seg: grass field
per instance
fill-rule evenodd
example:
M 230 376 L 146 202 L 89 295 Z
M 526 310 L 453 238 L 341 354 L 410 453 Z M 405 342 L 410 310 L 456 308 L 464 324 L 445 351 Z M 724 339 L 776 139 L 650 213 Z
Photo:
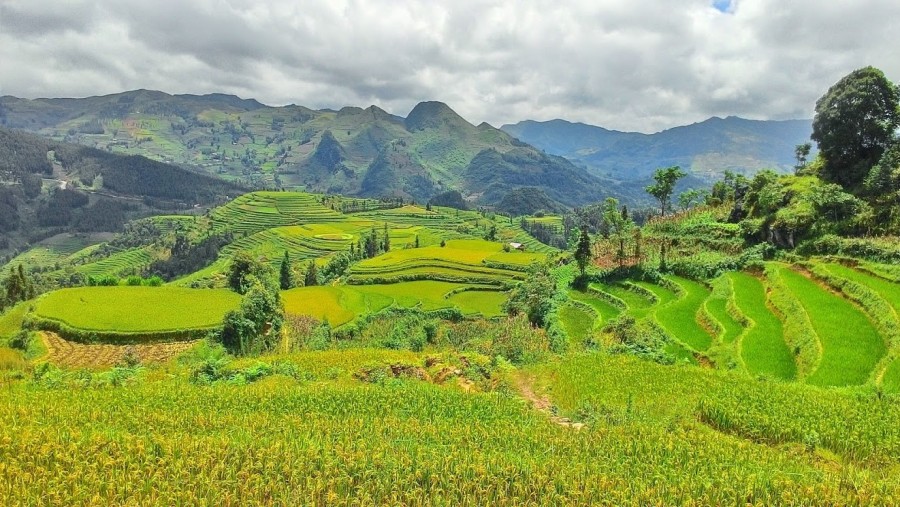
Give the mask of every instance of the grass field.
M 845 299 L 829 292 L 801 274 L 789 269 L 782 269 L 781 273 L 783 281 L 803 306 L 820 341 L 822 350 L 822 357 L 819 366 L 807 379 L 809 383 L 826 386 L 842 386 L 863 384 L 868 380 L 875 366 L 886 352 L 886 346 L 883 339 L 862 311 Z M 852 334 L 846 331 L 852 329 Z
M 766 292 L 762 282 L 753 276 L 745 273 L 730 273 L 729 277 L 734 290 L 735 303 L 739 310 L 753 322 L 740 339 L 740 355 L 749 373 L 756 375 L 764 375 L 782 379 L 792 379 L 796 377 L 797 368 L 791 353 L 784 340 L 782 324 L 766 305 Z
M 168 331 L 210 329 L 220 325 L 226 312 L 237 308 L 240 298 L 236 293 L 225 290 L 197 290 L 168 287 L 86 287 L 59 290 L 45 295 L 38 299 L 35 305 L 35 314 L 40 318 L 60 322 L 80 331 L 116 332 L 124 334 L 163 333 Z

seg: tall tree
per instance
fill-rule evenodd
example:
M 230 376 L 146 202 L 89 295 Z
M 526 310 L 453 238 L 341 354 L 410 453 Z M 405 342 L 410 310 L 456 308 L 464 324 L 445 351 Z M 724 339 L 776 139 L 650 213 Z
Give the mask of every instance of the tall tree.
M 311 260 L 306 271 L 304 281 L 304 286 L 314 286 L 318 285 L 318 274 L 316 265 L 315 260 Z
M 895 132 L 900 122 L 900 90 L 883 75 L 882 71 L 870 66 L 852 72 L 837 82 L 817 102 L 811 138 L 817 142 L 824 161 L 821 176 L 826 180 L 837 183 L 852 192 L 860 189 L 861 184 L 871 168 L 878 162 L 884 152 L 894 140 Z
M 576 261 L 582 278 L 586 272 L 586 268 L 590 261 L 592 256 L 590 238 L 587 227 L 582 226 L 574 255 Z
M 288 251 L 285 251 L 280 267 L 280 286 L 282 290 L 287 290 L 293 288 L 293 277 L 291 267 L 291 263 Z
M 806 143 L 798 144 L 795 148 L 795 160 L 796 158 L 795 173 L 800 174 L 806 167 L 808 162 L 808 158 L 812 147 L 811 143 L 807 142 Z
M 616 258 L 619 264 L 623 265 L 626 257 L 625 246 L 625 242 L 633 227 L 633 223 L 630 218 L 626 218 L 627 214 L 621 212 L 619 208 L 619 203 L 617 199 L 609 197 L 605 200 L 603 206 L 603 217 L 609 232 L 610 236 L 616 240 L 618 244 Z
M 671 199 L 675 186 L 678 181 L 687 175 L 678 165 L 671 167 L 657 169 L 653 176 L 655 183 L 646 187 L 647 192 L 659 201 L 661 212 L 664 216 L 671 211 Z

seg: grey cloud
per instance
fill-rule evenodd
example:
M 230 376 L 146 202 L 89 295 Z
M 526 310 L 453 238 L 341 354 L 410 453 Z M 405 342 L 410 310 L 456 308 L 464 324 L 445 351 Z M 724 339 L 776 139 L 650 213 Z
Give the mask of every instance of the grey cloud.
M 900 62 L 894 55 L 894 36 L 900 29 L 900 5 L 894 0 L 738 0 L 728 14 L 713 9 L 711 0 L 666 1 L 598 0 L 561 1 L 469 0 L 422 2 L 414 0 L 334 0 L 327 2 L 280 0 L 100 0 L 93 2 L 52 2 L 48 0 L 5 0 L 0 6 L 0 92 L 22 96 L 82 96 L 151 87 L 173 93 L 234 93 L 275 105 L 293 103 L 319 108 L 374 104 L 403 116 L 420 100 L 443 100 L 474 124 L 485 120 L 495 125 L 526 119 L 566 118 L 624 130 L 652 131 L 709 117 L 735 114 L 756 118 L 810 117 L 816 99 L 836 80 L 855 68 L 871 64 L 881 67 L 892 79 L 900 79 Z

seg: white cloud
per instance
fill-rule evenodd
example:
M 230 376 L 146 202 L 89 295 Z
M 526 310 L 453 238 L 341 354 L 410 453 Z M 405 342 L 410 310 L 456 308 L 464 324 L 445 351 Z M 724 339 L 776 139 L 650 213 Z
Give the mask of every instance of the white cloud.
M 28 97 L 93 95 L 147 87 L 173 93 L 230 92 L 271 104 L 297 103 L 317 108 L 375 104 L 403 116 L 420 100 L 443 100 L 475 124 L 485 120 L 495 125 L 526 119 L 566 118 L 624 130 L 652 131 L 707 118 L 734 114 L 754 118 L 811 117 L 815 100 L 839 78 L 854 69 L 870 64 L 882 68 L 892 80 L 900 80 L 900 60 L 896 59 L 894 38 L 900 30 L 900 4 L 894 0 L 732 0 L 723 13 L 709 0 L 613 0 L 559 1 L 469 0 L 434 2 L 407 0 L 335 0 L 327 2 L 228 0 L 111 0 L 59 2 L 48 0 L 5 0 L 0 6 L 0 93 Z

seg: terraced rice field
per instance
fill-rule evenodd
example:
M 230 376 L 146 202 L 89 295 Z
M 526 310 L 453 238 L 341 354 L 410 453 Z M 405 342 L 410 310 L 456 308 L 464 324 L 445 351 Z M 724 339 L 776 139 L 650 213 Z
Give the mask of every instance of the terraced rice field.
M 22 302 L 12 308 L 8 308 L 3 314 L 0 314 L 0 343 L 10 337 L 20 330 L 22 326 L 23 320 L 32 303 L 30 302 Z
M 882 389 L 887 393 L 900 393 L 900 359 L 895 359 L 888 365 L 882 378 Z
M 563 328 L 570 340 L 570 346 L 577 347 L 585 342 L 591 335 L 594 329 L 597 319 L 596 315 L 577 305 L 573 305 L 569 304 L 562 307 L 559 311 L 559 317 Z
M 582 292 L 574 290 L 569 290 L 569 297 L 575 300 L 588 305 L 594 310 L 597 321 L 596 324 L 599 327 L 617 317 L 623 311 L 609 302 L 594 295 L 589 292 Z
M 346 220 L 346 216 L 322 205 L 317 195 L 295 192 L 271 192 L 262 191 L 245 194 L 212 212 L 211 218 L 215 230 L 229 230 L 235 232 L 257 232 L 274 227 L 318 223 L 340 222 Z
M 888 280 L 870 273 L 835 263 L 824 264 L 824 266 L 827 270 L 840 277 L 857 283 L 873 290 L 892 306 L 896 312 L 900 313 L 900 284 Z
M 106 368 L 122 364 L 126 354 L 133 354 L 142 364 L 161 363 L 169 360 L 185 352 L 197 344 L 197 341 L 179 341 L 175 342 L 138 344 L 127 346 L 104 344 L 84 344 L 66 340 L 54 333 L 41 331 L 40 336 L 47 350 L 47 356 L 40 359 L 60 367 L 81 368 Z
M 790 350 L 784 340 L 782 323 L 766 304 L 766 293 L 764 285 L 758 278 L 746 273 L 729 273 L 728 276 L 734 291 L 735 305 L 751 322 L 749 327 L 740 338 L 739 345 L 740 356 L 747 371 L 754 375 L 763 375 L 783 379 L 792 379 L 796 377 L 797 367 Z
M 322 320 L 327 319 L 332 326 L 341 326 L 367 314 L 376 313 L 392 306 L 399 308 L 416 308 L 425 312 L 456 307 L 464 314 L 490 317 L 502 315 L 502 306 L 506 299 L 506 293 L 496 290 L 489 290 L 490 286 L 476 286 L 437 281 L 414 281 L 391 284 L 348 286 L 306 287 L 282 292 L 286 312 L 291 314 L 306 315 Z
M 42 296 L 35 302 L 35 313 L 37 317 L 61 323 L 80 331 L 112 332 L 118 334 L 156 334 L 182 330 L 212 329 L 220 325 L 225 313 L 238 307 L 240 296 L 229 290 L 198 290 L 169 287 L 121 287 L 87 287 L 63 289 Z
M 744 331 L 742 324 L 735 319 L 728 310 L 728 301 L 734 297 L 732 284 L 730 278 L 726 275 L 724 275 L 713 281 L 713 290 L 710 296 L 705 303 L 706 310 L 709 314 L 720 326 L 720 335 L 717 337 L 720 343 L 727 345 L 732 345 L 740 336 Z
M 712 336 L 698 323 L 697 315 L 709 294 L 709 290 L 701 284 L 684 278 L 670 277 L 670 281 L 680 287 L 682 294 L 677 300 L 664 302 L 656 311 L 656 317 L 662 327 L 674 338 L 695 351 L 702 352 L 708 350 L 712 342 Z
M 792 270 L 786 268 L 781 270 L 781 275 L 785 284 L 793 293 L 805 310 L 821 344 L 821 360 L 816 370 L 806 379 L 808 383 L 825 386 L 837 386 L 858 385 L 866 383 L 876 365 L 886 352 L 886 345 L 872 323 L 860 309 L 847 300 L 826 290 L 813 281 Z
M 624 285 L 616 283 L 610 284 L 603 284 L 593 283 L 589 285 L 591 289 L 606 293 L 614 297 L 623 302 L 626 307 L 624 311 L 629 315 L 636 318 L 642 318 L 646 317 L 654 306 L 655 302 L 646 296 L 635 291 Z
M 20 264 L 30 268 L 41 267 L 52 268 L 58 263 L 76 259 L 78 253 L 86 249 L 91 250 L 95 249 L 104 239 L 108 239 L 109 234 L 70 234 L 66 233 L 57 235 L 42 241 L 31 248 L 15 257 L 6 264 L 0 268 L 0 279 L 4 279 L 10 267 L 16 267 Z
M 435 246 L 413 249 L 393 250 L 377 257 L 360 262 L 352 267 L 348 279 L 350 284 L 361 284 L 380 281 L 384 282 L 397 281 L 414 277 L 437 280 L 495 284 L 524 277 L 524 272 L 528 265 L 545 259 L 544 254 L 502 252 L 502 244 L 478 240 L 454 240 L 447 242 L 445 247 Z
M 78 272 L 86 276 L 112 276 L 116 277 L 139 273 L 155 259 L 154 255 L 146 248 L 135 248 L 116 253 L 98 261 L 78 266 L 74 269 Z

